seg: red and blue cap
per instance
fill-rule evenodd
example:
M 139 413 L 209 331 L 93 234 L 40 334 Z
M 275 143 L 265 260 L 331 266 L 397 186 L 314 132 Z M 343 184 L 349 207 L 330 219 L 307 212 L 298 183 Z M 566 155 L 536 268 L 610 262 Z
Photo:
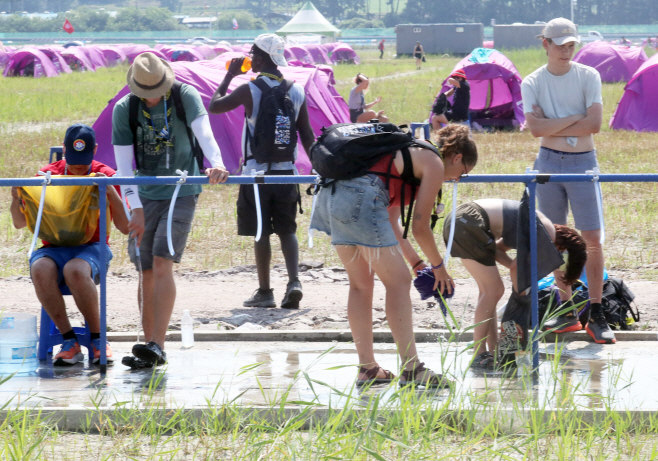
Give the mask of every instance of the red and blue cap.
M 89 126 L 82 124 L 74 124 L 67 129 L 64 141 L 66 163 L 70 165 L 89 165 L 92 163 L 96 141 L 95 131 Z

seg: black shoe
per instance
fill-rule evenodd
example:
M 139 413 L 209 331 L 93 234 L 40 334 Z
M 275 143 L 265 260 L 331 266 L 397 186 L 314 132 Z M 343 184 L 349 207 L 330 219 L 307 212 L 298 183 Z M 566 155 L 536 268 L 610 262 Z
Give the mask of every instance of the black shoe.
M 302 286 L 298 279 L 294 281 L 290 282 L 287 285 L 286 293 L 283 299 L 281 304 L 281 308 L 288 309 L 299 309 L 299 303 L 303 297 Z
M 480 354 L 472 360 L 470 367 L 474 369 L 486 370 L 493 371 L 496 367 L 495 359 L 493 353 L 486 351 Z
M 559 334 L 561 333 L 578 331 L 582 330 L 582 325 L 575 309 L 571 312 L 568 312 L 553 318 L 546 321 L 543 328 L 545 331 L 556 329 L 552 332 Z
M 249 299 L 244 301 L 243 304 L 244 307 L 260 307 L 267 308 L 276 307 L 276 304 L 273 293 L 273 289 L 263 290 L 259 288 L 253 294 Z
M 122 364 L 134 370 L 142 369 L 147 368 L 152 368 L 154 363 L 147 362 L 136 357 L 132 356 L 124 356 L 122 359 Z
M 132 347 L 132 352 L 135 357 L 155 366 L 164 364 L 167 362 L 167 358 L 166 354 L 160 346 L 152 341 L 146 344 L 137 344 Z

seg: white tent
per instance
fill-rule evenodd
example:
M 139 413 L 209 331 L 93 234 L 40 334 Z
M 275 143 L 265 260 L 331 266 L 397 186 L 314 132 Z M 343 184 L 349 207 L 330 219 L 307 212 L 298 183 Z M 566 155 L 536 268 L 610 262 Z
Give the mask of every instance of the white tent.
M 316 8 L 311 1 L 307 1 L 300 10 L 287 24 L 277 31 L 278 35 L 299 34 L 315 34 L 334 37 L 340 34 L 340 30 L 331 24 Z

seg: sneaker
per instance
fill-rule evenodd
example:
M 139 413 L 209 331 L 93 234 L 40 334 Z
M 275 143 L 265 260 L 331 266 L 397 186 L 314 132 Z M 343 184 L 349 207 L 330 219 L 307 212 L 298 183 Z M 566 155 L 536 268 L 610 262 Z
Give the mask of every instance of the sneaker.
M 92 340 L 93 364 L 97 364 L 100 363 L 101 357 L 101 342 L 100 338 L 95 338 L 97 339 Z M 109 342 L 106 341 L 106 356 L 107 364 L 112 364 L 114 361 L 112 355 L 112 351 L 110 347 Z
M 132 347 L 132 352 L 135 357 L 155 366 L 166 364 L 167 360 L 166 352 L 155 342 L 152 341 L 146 344 L 137 344 Z
M 294 281 L 290 282 L 287 285 L 286 293 L 283 299 L 281 304 L 281 308 L 288 309 L 299 309 L 299 303 L 303 297 L 302 286 L 298 279 Z
M 599 344 L 616 344 L 616 339 L 614 333 L 610 328 L 603 313 L 599 312 L 600 313 L 592 313 L 590 319 L 587 324 L 585 329 L 595 342 Z
M 544 331 L 556 329 L 552 332 L 560 334 L 561 333 L 578 331 L 582 330 L 582 325 L 574 308 L 574 311 L 566 313 L 550 319 L 545 322 L 544 327 Z
M 58 366 L 70 366 L 76 364 L 84 359 L 84 355 L 82 354 L 80 345 L 77 339 L 68 339 L 63 342 L 60 350 L 57 355 L 53 359 L 53 365 Z
M 124 356 L 122 359 L 122 364 L 129 367 L 133 370 L 148 368 L 152 368 L 154 363 L 147 362 L 138 358 L 134 356 Z
M 273 293 L 273 289 L 263 290 L 259 288 L 253 294 L 249 299 L 244 301 L 243 304 L 244 307 L 260 307 L 267 308 L 276 307 L 276 304 Z

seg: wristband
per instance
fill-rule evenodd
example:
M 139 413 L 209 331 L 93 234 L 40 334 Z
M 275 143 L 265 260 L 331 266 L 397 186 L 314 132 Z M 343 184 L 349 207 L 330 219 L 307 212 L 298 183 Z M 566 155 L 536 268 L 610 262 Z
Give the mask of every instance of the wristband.
M 412 270 L 415 270 L 418 266 L 424 262 L 424 260 L 420 259 L 422 260 L 420 260 L 412 266 Z
M 444 262 L 443 261 L 438 265 L 436 266 L 432 265 L 432 269 L 435 270 L 436 270 L 440 269 L 443 265 Z

